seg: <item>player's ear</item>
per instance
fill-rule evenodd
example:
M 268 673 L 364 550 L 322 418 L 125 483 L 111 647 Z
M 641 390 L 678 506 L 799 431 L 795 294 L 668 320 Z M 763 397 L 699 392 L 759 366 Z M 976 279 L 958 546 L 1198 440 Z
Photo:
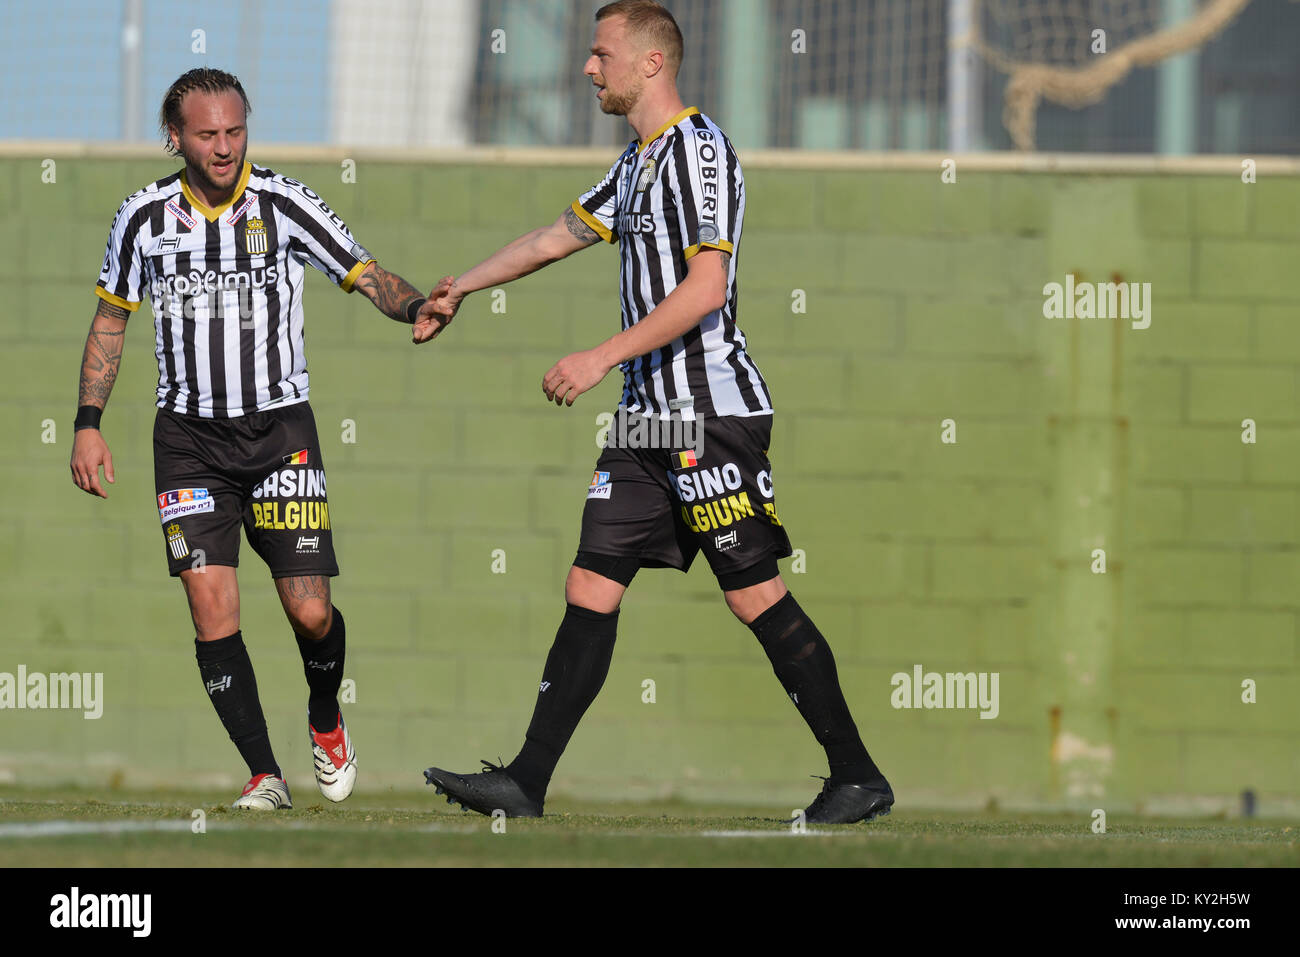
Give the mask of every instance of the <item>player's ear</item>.
M 656 76 L 663 69 L 664 57 L 663 53 L 657 50 L 651 50 L 646 54 L 643 63 L 644 74 L 647 79 Z
M 180 151 L 180 133 L 176 126 L 168 124 L 168 134 L 174 149 L 179 153 Z

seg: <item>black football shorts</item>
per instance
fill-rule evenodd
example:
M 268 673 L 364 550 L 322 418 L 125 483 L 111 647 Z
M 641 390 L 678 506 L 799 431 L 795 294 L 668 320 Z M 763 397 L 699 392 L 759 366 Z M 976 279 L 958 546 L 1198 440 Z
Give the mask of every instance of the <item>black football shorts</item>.
M 272 578 L 337 575 L 323 461 L 310 404 L 302 403 L 228 419 L 208 419 L 181 415 L 160 408 L 156 416 L 153 439 L 157 504 L 171 576 L 205 564 L 238 566 L 240 523 L 250 544 L 270 568 Z
M 730 579 L 745 571 L 792 554 L 789 538 L 777 514 L 768 452 L 772 423 L 772 415 L 709 417 L 686 423 L 640 416 L 618 409 L 587 491 L 579 552 L 638 560 L 640 567 L 669 567 L 687 571 L 699 551 L 704 553 L 716 577 Z

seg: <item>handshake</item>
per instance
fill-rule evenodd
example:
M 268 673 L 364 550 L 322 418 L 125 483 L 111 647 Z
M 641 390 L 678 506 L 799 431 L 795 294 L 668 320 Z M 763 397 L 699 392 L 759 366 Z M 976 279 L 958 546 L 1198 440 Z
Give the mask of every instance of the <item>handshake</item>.
M 431 341 L 452 321 L 465 294 L 456 287 L 455 277 L 445 276 L 429 294 L 427 299 L 419 309 L 412 331 L 413 342 L 417 344 Z

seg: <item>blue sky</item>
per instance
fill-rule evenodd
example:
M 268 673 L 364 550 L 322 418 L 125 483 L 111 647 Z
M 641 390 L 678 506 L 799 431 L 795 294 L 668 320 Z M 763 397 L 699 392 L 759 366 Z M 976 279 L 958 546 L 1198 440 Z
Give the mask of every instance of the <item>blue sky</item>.
M 136 138 L 153 139 L 159 105 L 167 86 L 184 71 L 197 66 L 215 66 L 238 74 L 254 107 L 249 129 L 254 141 L 324 142 L 328 136 L 329 3 L 309 0 L 247 0 L 222 4 L 144 0 L 140 110 L 143 128 L 136 131 Z M 48 0 L 9 11 L 10 29 L 0 32 L 0 78 L 5 92 L 0 137 L 11 139 L 121 140 L 123 119 L 122 38 L 125 4 L 120 0 Z M 193 30 L 205 30 L 206 54 L 193 53 Z

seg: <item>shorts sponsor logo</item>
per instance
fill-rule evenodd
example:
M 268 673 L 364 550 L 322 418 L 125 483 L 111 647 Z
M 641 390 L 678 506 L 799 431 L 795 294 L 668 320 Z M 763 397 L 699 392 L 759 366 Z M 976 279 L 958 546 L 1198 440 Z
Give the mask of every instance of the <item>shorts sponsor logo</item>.
M 729 462 L 723 465 L 688 473 L 668 473 L 670 485 L 675 489 L 680 500 L 684 502 L 701 501 L 739 490 L 743 484 L 740 470 L 735 463 Z M 697 460 L 692 452 L 674 454 L 675 461 L 680 455 L 683 468 L 697 466 Z
M 157 495 L 160 521 L 165 522 L 182 516 L 213 511 L 215 507 L 215 501 L 211 496 L 207 488 L 189 488 L 166 491 Z
M 719 550 L 729 550 L 739 545 L 738 535 L 738 531 L 734 530 L 729 533 L 715 536 L 715 548 Z
M 176 218 L 188 228 L 193 229 L 197 224 L 197 220 L 179 207 L 175 201 L 170 201 L 165 204 L 165 210 Z
M 590 499 L 594 498 L 609 499 L 612 491 L 612 486 L 610 483 L 610 473 L 607 471 L 595 471 L 589 486 L 587 497 Z
M 178 560 L 186 557 L 189 553 L 189 548 L 179 524 L 174 523 L 167 526 L 165 532 L 168 546 L 173 557 Z
M 284 502 L 278 501 L 262 503 L 255 502 L 251 505 L 254 517 L 255 528 L 273 530 L 331 530 L 328 503 L 321 501 L 294 501 Z
M 683 522 L 691 530 L 698 533 L 711 531 L 728 526 L 745 518 L 754 517 L 755 512 L 747 493 L 742 491 L 736 494 L 692 506 L 681 505 L 680 509 Z
M 296 551 L 299 554 L 309 553 L 316 554 L 319 550 L 319 536 L 314 536 L 309 538 L 305 536 L 299 536 Z
M 257 486 L 253 489 L 252 495 L 253 499 L 274 498 L 318 498 L 322 499 L 326 497 L 326 485 L 324 469 L 284 468 L 271 473 Z M 304 455 L 305 450 L 294 455 Z

